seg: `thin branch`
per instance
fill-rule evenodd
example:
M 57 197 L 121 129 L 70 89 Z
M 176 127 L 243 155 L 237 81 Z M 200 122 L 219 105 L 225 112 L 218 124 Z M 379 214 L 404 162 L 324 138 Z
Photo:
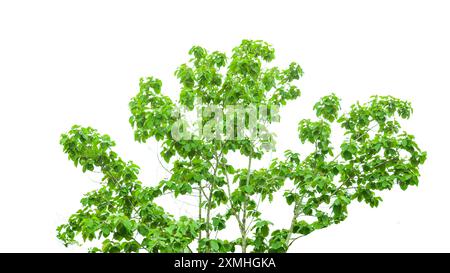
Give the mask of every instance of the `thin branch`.
M 249 231 L 250 230 L 251 226 L 256 218 L 257 217 L 252 217 L 250 222 L 247 227 L 245 231 L 246 233 L 247 235 Z M 262 200 L 262 196 L 260 193 L 258 200 L 255 210 L 256 211 L 258 211 L 260 203 Z
M 193 253 L 192 249 L 189 247 L 189 245 L 186 246 L 187 248 L 190 252 L 191 253 Z
M 305 236 L 306 235 L 301 235 L 299 236 L 292 239 L 292 240 L 288 245 L 289 248 L 296 240 Z
M 247 238 L 246 229 L 247 229 L 246 225 L 246 221 L 247 215 L 246 216 L 247 210 L 247 200 L 248 196 L 245 196 L 243 205 L 243 209 L 242 222 L 244 230 L 243 234 L 242 235 L 242 252 L 245 253 L 246 253 L 247 241 L 246 243 Z M 252 153 L 250 153 L 249 158 L 247 171 L 246 187 L 249 183 L 250 179 L 251 168 L 252 158 Z
M 157 145 L 157 149 L 156 156 L 157 154 L 157 159 L 159 163 L 165 171 L 172 175 L 173 175 L 173 172 L 172 172 L 168 169 L 165 167 L 160 158 L 160 156 L 158 147 Z

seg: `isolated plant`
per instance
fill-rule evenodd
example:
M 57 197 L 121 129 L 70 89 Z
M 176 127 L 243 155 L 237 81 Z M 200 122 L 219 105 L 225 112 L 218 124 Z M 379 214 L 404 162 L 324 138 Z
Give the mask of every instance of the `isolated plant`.
M 419 167 L 426 160 L 426 152 L 421 151 L 412 136 L 401 129 L 399 119 L 409 119 L 412 112 L 411 103 L 389 96 L 374 96 L 364 104 L 356 103 L 346 112 L 341 111 L 340 99 L 334 94 L 323 97 L 313 107 L 317 120 L 304 119 L 299 122 L 298 133 L 301 143 L 312 146 L 313 151 L 303 157 L 296 151 L 285 151 L 285 156 L 274 160 L 264 168 L 254 169 L 254 162 L 262 159 L 266 152 L 275 149 L 274 136 L 268 126 L 279 119 L 275 110 L 300 96 L 300 89 L 294 84 L 304 73 L 297 63 L 291 63 L 287 68 L 267 67 L 275 57 L 274 49 L 266 42 L 245 40 L 233 49 L 231 57 L 216 51 L 211 53 L 196 45 L 189 52 L 191 59 L 176 70 L 175 74 L 182 86 L 178 100 L 173 100 L 161 92 L 162 82 L 151 76 L 140 80 L 138 93 L 129 103 L 131 114 L 130 120 L 136 141 L 144 143 L 153 138 L 159 142 L 162 148 L 160 155 L 169 166 L 169 177 L 161 181 L 152 181 L 145 185 L 138 179 L 139 167 L 131 161 L 125 161 L 114 152 L 114 140 L 90 127 L 73 126 L 69 132 L 62 135 L 60 142 L 69 158 L 84 171 L 102 172 L 103 176 L 100 188 L 85 195 L 81 200 L 82 208 L 70 217 L 67 223 L 57 227 L 58 237 L 66 246 L 88 240 L 99 244 L 90 251 L 98 252 L 285 252 L 297 239 L 346 219 L 348 205 L 355 200 L 377 207 L 381 200 L 380 191 L 393 189 L 397 184 L 403 191 L 413 185 L 418 185 Z M 214 136 L 201 134 L 194 137 L 190 134 L 183 138 L 175 137 L 174 128 L 188 133 L 187 122 L 180 113 L 180 106 L 192 110 L 198 105 L 195 101 L 201 101 L 202 109 L 207 105 L 224 110 L 228 106 L 266 106 L 269 114 L 257 113 L 259 119 L 251 121 L 250 111 L 218 119 L 214 111 L 202 111 L 200 118 L 201 128 L 206 129 Z M 174 217 L 156 204 L 158 197 L 166 194 L 194 196 L 198 209 L 198 217 Z M 272 219 L 265 219 L 260 210 L 263 204 L 271 203 L 277 192 L 281 192 L 292 213 L 289 226 L 276 229 Z M 344 140 L 335 147 L 332 143 L 332 130 L 335 126 L 344 133 Z M 246 158 L 244 168 L 230 164 L 230 156 Z M 237 227 L 234 239 L 221 239 L 223 234 L 233 233 L 233 226 Z M 240 118 L 242 126 L 236 126 Z M 213 126 L 206 126 L 212 121 Z

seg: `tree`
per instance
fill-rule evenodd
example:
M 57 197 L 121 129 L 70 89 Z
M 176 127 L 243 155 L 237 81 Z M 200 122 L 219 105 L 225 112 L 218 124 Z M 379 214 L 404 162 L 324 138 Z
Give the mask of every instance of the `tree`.
M 162 82 L 152 76 L 140 80 L 138 94 L 128 103 L 131 111 L 130 123 L 133 127 L 135 140 L 143 143 L 154 137 L 162 146 L 161 156 L 170 166 L 170 177 L 152 186 L 145 186 L 138 179 L 139 167 L 131 161 L 125 161 L 113 151 L 114 140 L 90 127 L 73 126 L 68 133 L 62 134 L 60 142 L 69 159 L 85 171 L 100 171 L 103 175 L 101 187 L 85 195 L 81 200 L 82 208 L 70 217 L 67 223 L 57 227 L 58 237 L 66 245 L 88 240 L 100 243 L 91 252 L 235 252 L 285 252 L 298 239 L 315 231 L 343 221 L 347 216 L 347 207 L 354 199 L 376 208 L 382 200 L 378 193 L 398 185 L 403 191 L 412 185 L 418 185 L 419 167 L 426 160 L 426 152 L 421 151 L 412 136 L 401 130 L 399 119 L 409 119 L 412 112 L 411 103 L 389 96 L 374 96 L 364 104 L 356 103 L 346 112 L 341 112 L 340 99 L 334 94 L 323 97 L 313 107 L 318 120 L 302 119 L 297 127 L 301 143 L 312 145 L 314 151 L 303 157 L 295 151 L 287 150 L 284 158 L 275 159 L 266 168 L 254 169 L 254 161 L 260 160 L 267 151 L 275 148 L 273 135 L 268 126 L 278 119 L 276 109 L 300 96 L 300 89 L 293 83 L 303 75 L 303 69 L 294 62 L 284 69 L 267 66 L 275 57 L 274 48 L 262 41 L 245 40 L 234 49 L 229 59 L 224 52 L 211 52 L 195 45 L 189 52 L 191 59 L 176 70 L 175 74 L 181 85 L 179 99 L 174 101 L 161 93 Z M 174 217 L 156 204 L 156 199 L 164 194 L 183 195 L 197 195 L 198 217 Z M 290 225 L 282 229 L 274 229 L 271 221 L 264 219 L 259 204 L 272 202 L 275 192 L 284 191 L 285 200 L 292 210 Z M 211 133 L 194 136 L 179 110 L 181 106 L 191 110 L 200 105 L 203 110 L 199 120 L 202 130 Z M 238 105 L 249 108 L 264 106 L 270 111 L 256 111 L 257 119 L 252 119 L 253 112 L 235 112 L 219 120 L 217 110 Z M 239 227 L 234 240 L 220 239 L 214 235 L 227 229 L 233 223 Z M 337 149 L 332 144 L 332 126 L 340 127 L 346 137 Z M 247 160 L 246 167 L 238 168 L 229 162 L 230 154 L 239 154 Z M 174 134 L 174 127 L 184 137 Z M 212 111 L 204 105 L 215 107 Z

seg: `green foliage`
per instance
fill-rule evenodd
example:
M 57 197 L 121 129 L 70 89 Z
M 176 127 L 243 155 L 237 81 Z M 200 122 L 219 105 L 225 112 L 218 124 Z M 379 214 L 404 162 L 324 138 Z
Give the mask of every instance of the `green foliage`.
M 317 117 L 322 117 L 327 120 L 327 121 L 332 122 L 338 118 L 339 110 L 341 109 L 340 106 L 340 100 L 335 94 L 331 94 L 320 99 L 321 100 L 314 105 L 314 110 L 316 110 L 316 113 Z
M 73 126 L 69 132 L 61 136 L 61 144 L 69 159 L 84 172 L 101 172 L 103 176 L 100 188 L 85 195 L 81 201 L 82 207 L 57 229 L 59 238 L 66 245 L 92 241 L 98 245 L 91 252 L 233 252 L 237 250 L 245 252 L 286 252 L 294 241 L 315 231 L 343 221 L 348 216 L 348 207 L 355 199 L 376 208 L 382 200 L 379 195 L 382 190 L 390 190 L 397 185 L 403 190 L 419 184 L 419 166 L 425 162 L 427 153 L 420 150 L 413 136 L 402 130 L 398 120 L 410 118 L 412 111 L 410 103 L 388 96 L 374 96 L 366 103 L 352 105 L 348 112 L 341 112 L 340 99 L 334 94 L 322 98 L 313 106 L 318 120 L 300 120 L 298 127 L 298 135 L 301 142 L 314 148 L 312 153 L 302 156 L 296 152 L 288 150 L 283 158 L 275 159 L 266 168 L 254 169 L 251 163 L 261 158 L 268 150 L 259 138 L 229 139 L 217 139 L 203 138 L 187 140 L 175 140 L 170 130 L 180 117 L 173 115 L 179 105 L 193 110 L 196 100 L 223 107 L 230 105 L 265 105 L 279 107 L 300 96 L 300 91 L 294 82 L 302 77 L 304 71 L 298 64 L 292 63 L 284 69 L 267 65 L 275 58 L 275 50 L 266 42 L 245 40 L 233 50 L 231 56 L 215 51 L 211 53 L 199 46 L 194 46 L 189 52 L 191 59 L 176 70 L 175 74 L 181 85 L 178 101 L 173 101 L 162 93 L 162 82 L 154 77 L 140 79 L 138 93 L 129 103 L 131 114 L 130 121 L 136 142 L 144 142 L 153 137 L 162 145 L 161 156 L 170 166 L 170 177 L 152 186 L 144 186 L 138 179 L 139 167 L 130 161 L 125 161 L 113 151 L 115 144 L 108 135 L 103 135 L 89 127 Z M 156 204 L 156 199 L 165 194 L 173 194 L 175 198 L 182 195 L 197 195 L 199 214 L 195 219 L 184 216 L 176 218 Z M 292 209 L 291 225 L 283 229 L 273 229 L 273 223 L 263 217 L 260 207 L 262 203 L 272 203 L 275 192 L 283 191 L 287 205 Z M 236 223 L 240 231 L 234 240 L 221 240 L 217 236 L 226 231 L 230 222 Z M 247 168 L 239 168 L 228 163 L 232 151 L 248 159 Z M 333 124 L 344 129 L 345 140 L 336 146 L 331 141 Z M 257 121 L 260 129 L 276 120 L 272 116 L 263 122 Z M 207 115 L 202 117 L 204 124 L 213 118 Z

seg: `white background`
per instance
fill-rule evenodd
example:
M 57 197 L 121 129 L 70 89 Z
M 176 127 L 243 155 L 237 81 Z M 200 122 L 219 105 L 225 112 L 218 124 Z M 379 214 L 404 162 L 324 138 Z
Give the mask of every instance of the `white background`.
M 323 95 L 334 92 L 343 99 L 344 108 L 357 100 L 366 101 L 371 94 L 391 95 L 411 101 L 415 110 L 412 119 L 403 124 L 408 131 L 415 135 L 420 146 L 428 152 L 428 160 L 421 170 L 420 186 L 404 192 L 396 190 L 382 194 L 384 201 L 377 210 L 357 203 L 350 207 L 348 219 L 344 223 L 316 232 L 297 242 L 291 251 L 298 252 L 388 252 L 450 251 L 450 221 L 448 141 L 450 74 L 449 1 L 230 1 L 71 1 L 1 1 L 0 6 L 0 252 L 51 252 L 86 251 L 78 247 L 65 248 L 55 237 L 55 228 L 80 207 L 79 200 L 86 191 L 99 187 L 94 176 L 84 174 L 66 159 L 59 144 L 59 135 L 73 124 L 91 125 L 116 140 L 118 153 L 124 158 L 133 160 L 142 167 L 141 180 L 150 185 L 165 174 L 156 162 L 155 146 L 135 143 L 129 122 L 128 100 L 138 92 L 138 77 L 151 75 L 162 79 L 164 92 L 175 95 L 179 87 L 172 73 L 178 65 L 188 60 L 187 51 L 195 43 L 211 50 L 229 51 L 243 39 L 262 39 L 272 44 L 277 52 L 276 65 L 286 65 L 296 60 L 306 73 L 299 83 L 303 96 L 286 106 L 282 129 L 278 134 L 279 149 L 301 149 L 296 133 L 296 125 L 301 118 L 312 117 L 312 104 Z M 274 208 L 268 212 L 281 221 L 291 215 L 289 210 Z M 165 207 L 177 206 L 179 203 L 165 203 Z

